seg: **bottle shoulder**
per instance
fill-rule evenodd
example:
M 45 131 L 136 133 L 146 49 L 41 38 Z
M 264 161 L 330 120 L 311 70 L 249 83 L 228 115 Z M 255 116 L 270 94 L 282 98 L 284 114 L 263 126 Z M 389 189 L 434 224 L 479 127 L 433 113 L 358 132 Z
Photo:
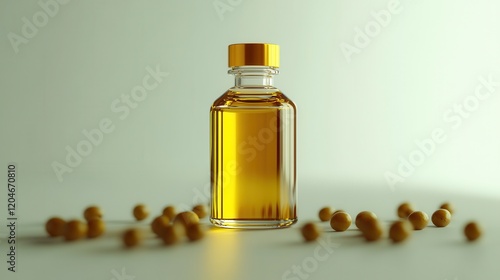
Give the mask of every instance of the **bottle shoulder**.
M 289 99 L 286 95 L 277 88 L 257 89 L 246 89 L 242 90 L 240 89 L 230 88 L 217 99 L 216 99 L 212 105 L 212 109 L 221 108 L 260 108 L 265 107 L 270 108 L 274 107 L 279 108 L 285 108 L 296 109 L 296 106 L 293 101 Z

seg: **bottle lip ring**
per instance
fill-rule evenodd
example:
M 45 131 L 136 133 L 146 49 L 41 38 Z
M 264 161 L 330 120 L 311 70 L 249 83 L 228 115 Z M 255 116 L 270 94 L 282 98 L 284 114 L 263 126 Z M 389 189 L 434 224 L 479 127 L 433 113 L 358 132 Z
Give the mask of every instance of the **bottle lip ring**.
M 267 66 L 233 66 L 228 69 L 228 74 L 239 75 L 277 75 L 279 74 L 279 70 L 277 67 Z

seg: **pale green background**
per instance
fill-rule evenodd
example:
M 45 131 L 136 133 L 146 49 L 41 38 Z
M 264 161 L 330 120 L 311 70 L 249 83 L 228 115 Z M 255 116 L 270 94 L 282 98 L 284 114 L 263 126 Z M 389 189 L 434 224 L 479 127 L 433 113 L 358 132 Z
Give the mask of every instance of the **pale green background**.
M 325 232 L 324 238 L 333 238 L 338 245 L 327 261 L 321 262 L 308 279 L 324 279 L 333 275 L 349 279 L 494 279 L 498 276 L 497 255 L 499 226 L 495 221 L 500 193 L 500 86 L 456 129 L 443 120 L 443 113 L 473 94 L 482 75 L 500 83 L 500 1 L 400 1 L 400 12 L 391 16 L 391 20 L 349 63 L 340 48 L 341 43 L 353 45 L 357 30 L 375 23 L 372 14 L 387 8 L 390 1 L 329 1 L 209 0 L 201 1 L 73 0 L 64 5 L 15 53 L 8 34 L 22 34 L 23 18 L 30 20 L 43 11 L 37 1 L 0 0 L 0 229 L 0 279 L 120 279 L 114 274 L 123 271 L 137 279 L 286 279 L 287 270 L 313 257 L 317 243 L 303 243 L 296 227 L 277 231 L 238 231 L 209 228 L 206 239 L 194 244 L 184 242 L 172 248 L 161 247 L 159 240 L 150 238 L 134 252 L 123 252 L 118 237 L 127 226 L 148 228 L 148 221 L 134 224 L 130 209 L 138 202 L 147 203 L 155 217 L 167 203 L 182 208 L 207 200 L 206 190 L 209 185 L 208 113 L 210 104 L 233 83 L 226 73 L 227 45 L 236 42 L 269 42 L 281 44 L 281 74 L 275 82 L 298 106 L 298 144 L 299 224 L 316 218 L 318 208 L 327 205 L 347 210 L 353 216 L 361 210 L 374 210 L 384 223 L 394 220 L 396 204 L 409 199 L 429 215 L 445 199 L 455 203 L 457 210 L 449 227 L 442 229 L 429 227 L 401 246 L 392 246 L 387 239 L 374 244 L 365 244 L 354 228 L 344 233 Z M 101 205 L 109 231 L 101 239 L 70 244 L 44 237 L 43 222 L 55 214 L 67 219 L 79 218 L 88 204 Z M 107 117 L 116 126 L 90 154 L 59 182 L 51 166 L 55 160 L 64 164 L 67 145 L 74 149 L 84 138 L 81 131 L 94 129 Z M 401 157 L 407 158 L 416 148 L 414 141 L 429 137 L 433 130 L 441 128 L 448 137 L 404 182 L 390 188 L 383 175 L 388 171 L 396 172 Z M 7 272 L 7 213 L 6 168 L 9 161 L 17 162 L 18 274 Z M 150 68 L 158 67 L 169 74 L 123 121 L 110 107 L 113 101 L 142 83 Z M 465 243 L 461 228 L 468 219 L 476 219 L 486 227 L 484 239 L 474 245 Z M 230 8 L 219 15 L 213 3 Z
M 69 1 L 25 44 L 21 44 L 17 55 L 8 37 L 8 33 L 22 34 L 23 16 L 32 21 L 33 15 L 42 10 L 37 1 L 2 1 L 0 5 L 0 167 L 6 169 L 7 162 L 13 161 L 19 164 L 20 195 L 40 196 L 40 205 L 55 204 L 58 196 L 65 197 L 66 203 L 88 204 L 91 197 L 95 202 L 107 201 L 111 195 L 123 209 L 140 200 L 159 204 L 174 193 L 188 205 L 197 189 L 203 189 L 209 181 L 208 111 L 210 104 L 233 83 L 226 73 L 227 44 L 238 42 L 273 42 L 281 45 L 281 73 L 275 82 L 298 106 L 298 180 L 301 192 L 323 185 L 331 189 L 347 185 L 366 185 L 387 193 L 419 188 L 500 195 L 500 87 L 454 131 L 443 119 L 444 112 L 474 92 L 479 76 L 492 75 L 494 81 L 500 81 L 500 1 L 400 1 L 400 13 L 392 15 L 390 23 L 348 62 L 340 47 L 343 42 L 354 45 L 355 28 L 363 29 L 374 19 L 370 13 L 387 9 L 388 1 Z M 448 138 L 406 181 L 391 188 L 383 177 L 386 171 L 396 172 L 400 156 L 407 157 L 416 147 L 413 140 L 427 138 L 435 128 L 443 128 Z M 116 128 L 72 172 L 64 174 L 62 182 L 58 181 L 51 165 L 55 160 L 64 164 L 67 145 L 74 148 L 84 137 L 80 131 L 97 128 L 103 118 L 111 119 Z M 147 74 L 146 67 L 157 67 L 170 74 L 123 121 L 109 108 L 114 99 L 131 92 Z M 218 14 L 213 3 L 224 3 L 232 9 Z M 5 171 L 1 171 L 0 180 L 5 182 Z M 54 210 L 42 208 L 43 213 Z

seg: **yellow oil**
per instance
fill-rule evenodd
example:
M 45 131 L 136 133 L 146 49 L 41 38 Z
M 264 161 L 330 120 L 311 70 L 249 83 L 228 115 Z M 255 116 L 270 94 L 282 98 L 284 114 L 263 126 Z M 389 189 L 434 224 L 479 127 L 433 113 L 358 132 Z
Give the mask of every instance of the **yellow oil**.
M 211 221 L 217 225 L 227 227 L 277 227 L 288 226 L 296 221 L 296 207 L 295 134 L 295 105 L 285 96 L 280 92 L 247 93 L 228 91 L 215 102 L 211 109 L 211 166 L 212 194 Z

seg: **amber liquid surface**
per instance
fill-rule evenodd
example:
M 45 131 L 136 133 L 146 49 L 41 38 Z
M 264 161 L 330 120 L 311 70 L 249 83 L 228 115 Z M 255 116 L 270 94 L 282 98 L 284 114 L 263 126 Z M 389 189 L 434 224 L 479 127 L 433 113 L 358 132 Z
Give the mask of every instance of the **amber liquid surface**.
M 211 109 L 211 167 L 212 191 L 211 222 L 219 226 L 228 227 L 277 227 L 288 226 L 296 221 L 296 182 L 295 159 L 295 105 L 285 96 L 280 92 L 264 92 L 260 94 L 247 94 L 229 91 L 215 101 Z

